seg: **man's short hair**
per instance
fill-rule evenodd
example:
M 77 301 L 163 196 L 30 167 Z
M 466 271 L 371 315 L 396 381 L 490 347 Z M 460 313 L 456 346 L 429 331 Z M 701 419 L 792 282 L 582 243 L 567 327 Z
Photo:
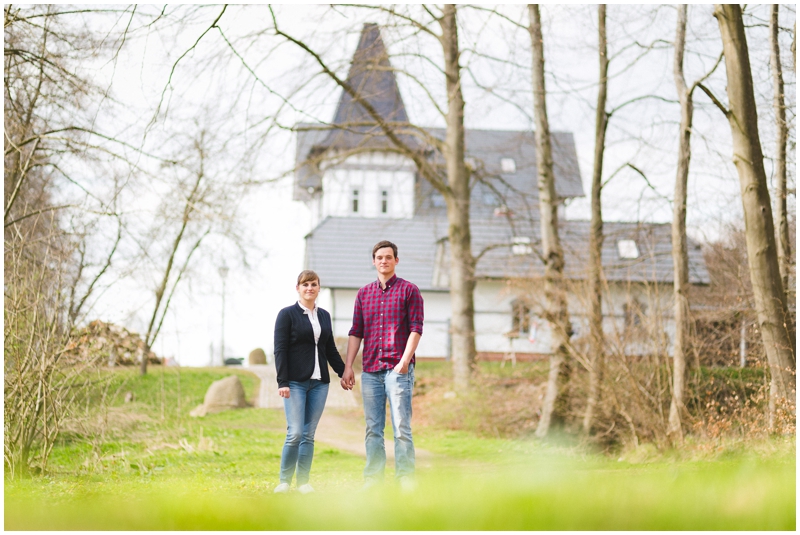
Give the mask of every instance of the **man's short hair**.
M 398 250 L 397 245 L 387 240 L 379 241 L 373 248 L 372 253 L 373 260 L 378 250 L 383 248 L 390 247 L 393 251 L 394 258 L 398 258 Z
M 320 281 L 319 277 L 315 271 L 311 270 L 303 270 L 299 275 L 297 281 L 297 287 L 304 283 L 315 280 Z

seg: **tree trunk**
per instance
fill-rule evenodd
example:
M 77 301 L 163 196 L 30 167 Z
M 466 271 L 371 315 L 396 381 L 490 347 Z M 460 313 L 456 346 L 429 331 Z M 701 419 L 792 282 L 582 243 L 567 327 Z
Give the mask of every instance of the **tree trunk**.
M 779 268 L 783 290 L 788 295 L 791 254 L 787 208 L 787 192 L 786 147 L 788 135 L 786 121 L 786 112 L 784 102 L 784 88 L 778 36 L 779 32 L 779 5 L 772 5 L 770 21 L 770 34 L 771 48 L 770 61 L 773 80 L 773 105 L 776 117 L 776 128 L 777 132 L 775 164 L 777 219 L 778 235 L 777 244 Z M 778 393 L 778 386 L 776 378 L 773 373 L 770 385 L 769 426 L 770 430 L 775 430 L 775 404 Z M 789 334 L 794 340 L 794 333 Z
M 551 141 L 545 102 L 544 61 L 543 42 L 538 4 L 529 6 L 530 24 L 529 28 L 533 52 L 533 76 L 534 110 L 536 129 L 536 147 L 541 237 L 545 267 L 545 293 L 546 307 L 545 316 L 550 325 L 552 334 L 550 368 L 541 418 L 537 427 L 536 436 L 541 438 L 547 435 L 552 422 L 557 422 L 565 417 L 566 399 L 562 390 L 568 376 L 570 364 L 567 357 L 567 346 L 571 333 L 563 278 L 564 256 L 559 240 L 557 212 L 558 202 L 555 190 Z
M 784 291 L 788 292 L 789 276 L 791 254 L 787 208 L 787 187 L 786 154 L 787 136 L 786 111 L 784 101 L 784 90 L 778 33 L 779 5 L 773 5 L 770 21 L 771 54 L 770 59 L 774 90 L 773 105 L 775 111 L 777 132 L 775 163 L 775 175 L 777 184 L 776 193 L 778 237 L 778 257 L 782 283 Z
M 673 202 L 672 245 L 675 336 L 674 347 L 672 396 L 668 420 L 667 434 L 673 442 L 681 443 L 683 439 L 681 417 L 684 410 L 684 399 L 688 325 L 688 256 L 686 230 L 686 217 L 687 187 L 691 154 L 691 133 L 693 114 L 692 92 L 686 86 L 683 67 L 687 19 L 687 5 L 679 5 L 674 52 L 673 74 L 680 104 L 681 118 L 679 136 L 678 159 Z
M 740 6 L 716 4 L 714 14 L 720 26 L 727 73 L 727 90 L 730 109 L 726 112 L 732 133 L 733 145 L 733 161 L 738 172 L 745 219 L 747 254 L 758 322 L 774 386 L 771 393 L 773 403 L 784 401 L 790 403 L 794 412 L 795 380 L 793 370 L 794 340 L 788 329 L 786 299 L 783 289 L 778 261 L 772 211 L 757 124 L 757 116 L 748 51 Z
M 601 198 L 603 161 L 608 117 L 606 107 L 608 82 L 607 78 L 609 62 L 607 52 L 606 23 L 606 5 L 602 4 L 598 6 L 599 31 L 598 36 L 599 68 L 599 84 L 596 111 L 595 149 L 591 195 L 590 271 L 590 340 L 591 348 L 589 378 L 589 390 L 586 410 L 583 421 L 583 432 L 589 435 L 594 420 L 596 407 L 600 400 L 604 366 L 604 352 L 605 342 L 603 328 L 602 299 L 603 278 L 602 257 L 602 247 L 604 242 Z
M 185 202 L 180 229 L 174 241 L 161 282 L 155 292 L 155 302 L 153 310 L 144 339 L 145 345 L 145 353 L 140 364 L 140 375 L 147 375 L 147 356 L 156 340 L 160 327 L 156 322 L 160 309 L 162 313 L 162 321 L 167 309 L 169 300 L 163 310 L 161 308 L 162 303 L 178 251 L 190 220 L 191 215 L 194 210 L 200 185 L 204 175 L 204 157 L 201 147 L 199 147 L 201 166 L 191 191 Z M 204 136 L 203 131 L 199 135 Z
M 447 126 L 444 153 L 446 164 L 449 195 L 445 195 L 449 227 L 448 231 L 450 246 L 450 290 L 452 314 L 452 350 L 455 387 L 459 389 L 469 388 L 469 380 L 476 355 L 474 317 L 475 260 L 471 252 L 470 209 L 470 197 L 469 178 L 464 161 L 465 142 L 464 119 L 464 102 L 461 85 L 459 60 L 460 56 L 455 5 L 445 5 L 440 23 L 442 30 L 441 40 L 444 53 L 446 86 L 448 98 Z

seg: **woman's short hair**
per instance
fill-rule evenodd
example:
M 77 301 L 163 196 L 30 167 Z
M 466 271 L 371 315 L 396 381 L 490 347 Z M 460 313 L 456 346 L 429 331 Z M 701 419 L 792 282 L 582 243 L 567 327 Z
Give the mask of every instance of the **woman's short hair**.
M 297 287 L 304 283 L 315 280 L 320 281 L 320 279 L 316 272 L 312 270 L 303 270 L 299 275 L 297 281 Z

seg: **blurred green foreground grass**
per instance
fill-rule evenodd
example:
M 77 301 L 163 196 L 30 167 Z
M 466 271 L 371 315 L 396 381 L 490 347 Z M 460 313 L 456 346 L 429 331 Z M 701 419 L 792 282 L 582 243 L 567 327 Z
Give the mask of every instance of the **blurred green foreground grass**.
M 714 460 L 631 463 L 533 442 L 480 438 L 464 433 L 431 428 L 415 429 L 419 447 L 433 453 L 418 471 L 419 487 L 413 494 L 401 494 L 392 482 L 390 469 L 384 486 L 361 492 L 362 457 L 318 443 L 312 473 L 315 495 L 272 495 L 277 478 L 285 425 L 281 411 L 261 409 L 231 411 L 196 420 L 185 415 L 199 401 L 208 382 L 231 372 L 182 370 L 180 395 L 175 387 L 176 371 L 158 378 L 158 371 L 145 378 L 120 374 L 119 397 L 127 390 L 136 392 L 137 403 L 124 405 L 113 397 L 111 415 L 124 424 L 107 425 L 89 434 L 68 433 L 54 451 L 49 474 L 20 481 L 5 480 L 5 530 L 565 530 L 794 530 L 796 525 L 795 445 L 783 446 L 778 454 L 760 455 L 743 450 Z M 245 389 L 252 397 L 258 382 L 246 377 Z M 186 396 L 179 405 L 168 396 Z

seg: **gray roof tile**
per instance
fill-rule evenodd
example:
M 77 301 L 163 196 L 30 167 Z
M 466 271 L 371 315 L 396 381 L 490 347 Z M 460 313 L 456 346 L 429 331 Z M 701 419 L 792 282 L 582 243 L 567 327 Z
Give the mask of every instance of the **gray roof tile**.
M 437 242 L 447 237 L 447 223 L 443 218 L 418 216 L 412 219 L 398 220 L 328 217 L 306 237 L 306 265 L 320 274 L 324 286 L 338 288 L 358 288 L 375 279 L 375 272 L 371 262 L 371 247 L 380 240 L 389 239 L 399 246 L 398 274 L 426 290 L 442 290 L 435 282 Z M 606 223 L 602 258 L 607 281 L 616 281 L 672 283 L 673 278 L 671 255 L 671 233 L 669 224 Z M 478 255 L 486 248 L 477 265 L 477 276 L 482 278 L 539 277 L 544 274 L 543 265 L 538 254 L 539 240 L 538 222 L 493 218 L 472 221 L 473 253 Z M 588 269 L 588 249 L 589 221 L 566 221 L 561 224 L 561 234 L 565 256 L 565 274 L 573 280 L 585 279 Z M 698 245 L 689 242 L 690 283 L 708 284 L 710 280 Z M 637 260 L 620 259 L 616 242 L 621 239 L 634 239 L 641 254 Z M 515 235 L 529 237 L 533 253 L 528 255 L 513 255 L 510 242 Z M 446 261 L 438 268 L 447 270 Z

